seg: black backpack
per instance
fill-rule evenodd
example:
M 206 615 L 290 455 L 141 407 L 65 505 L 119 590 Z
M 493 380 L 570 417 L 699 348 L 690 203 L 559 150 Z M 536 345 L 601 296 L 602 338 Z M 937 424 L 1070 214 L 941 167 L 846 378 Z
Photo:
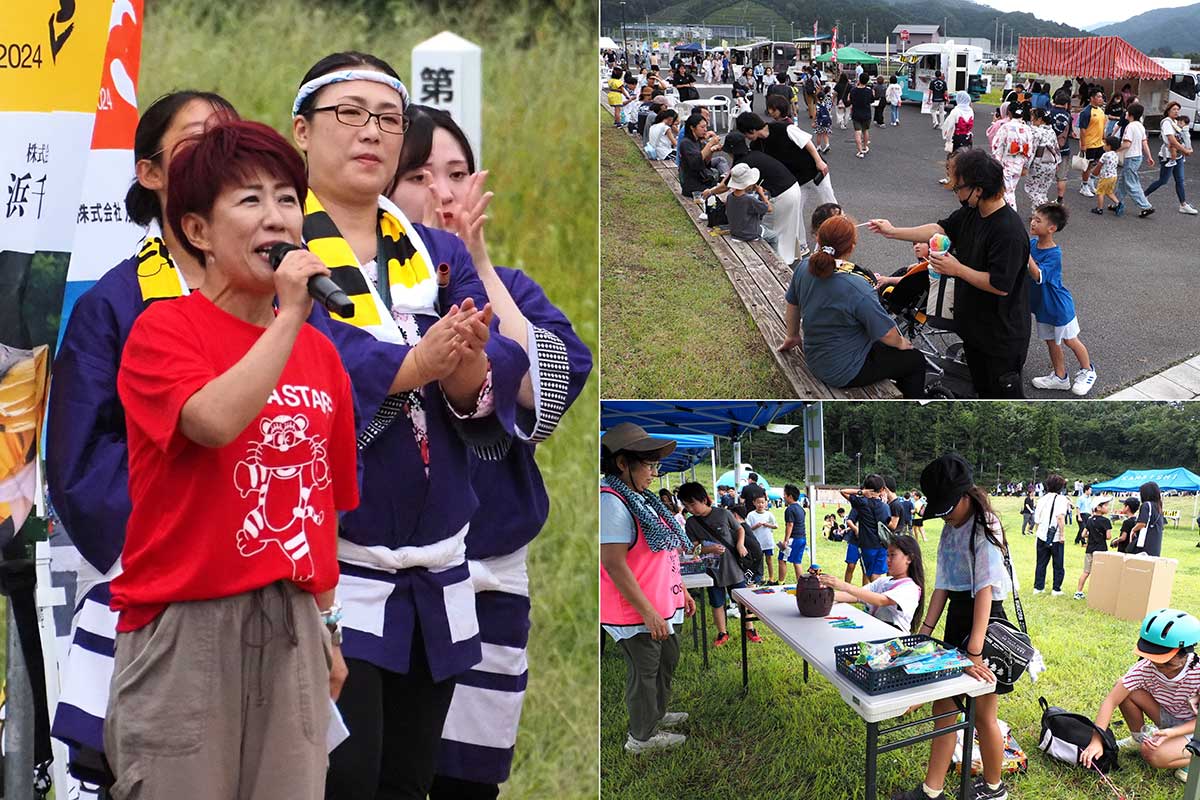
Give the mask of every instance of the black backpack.
M 1049 705 L 1044 697 L 1040 697 L 1039 702 L 1043 710 L 1039 748 L 1052 758 L 1065 763 L 1080 766 L 1079 754 L 1090 744 L 1093 734 L 1099 733 L 1103 746 L 1103 753 L 1092 762 L 1100 771 L 1106 774 L 1118 768 L 1118 750 L 1114 733 L 1108 728 L 1100 730 L 1089 717 Z
M 738 555 L 734 542 L 736 537 L 732 541 L 721 536 L 708 522 L 706 518 L 696 516 L 697 521 L 709 533 L 713 540 L 717 541 L 731 553 L 745 575 L 748 582 L 756 575 L 760 574 L 763 568 L 764 558 L 761 547 L 752 532 L 744 532 L 744 546 L 748 552 L 745 557 Z M 733 520 L 735 524 L 741 524 Z

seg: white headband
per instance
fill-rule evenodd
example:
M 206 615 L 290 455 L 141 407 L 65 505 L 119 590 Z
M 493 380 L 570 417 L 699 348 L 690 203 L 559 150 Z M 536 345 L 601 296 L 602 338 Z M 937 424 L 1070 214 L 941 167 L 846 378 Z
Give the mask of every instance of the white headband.
M 349 69 L 328 73 L 318 77 L 302 85 L 298 91 L 292 109 L 293 116 L 297 115 L 301 106 L 307 98 L 325 86 L 340 82 L 358 80 L 367 80 L 381 83 L 390 87 L 399 93 L 402 99 L 402 108 L 407 106 L 409 102 L 409 96 L 406 87 L 399 79 L 385 73 L 373 70 L 359 69 Z

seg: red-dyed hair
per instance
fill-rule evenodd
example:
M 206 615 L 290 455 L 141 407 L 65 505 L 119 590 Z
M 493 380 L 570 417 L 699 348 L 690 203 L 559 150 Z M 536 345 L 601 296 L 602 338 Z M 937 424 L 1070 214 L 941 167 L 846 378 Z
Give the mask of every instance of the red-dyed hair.
M 304 162 L 292 145 L 273 129 L 261 123 L 237 120 L 222 123 L 188 139 L 171 160 L 168 181 L 167 219 L 176 236 L 187 251 L 203 262 L 203 253 L 189 241 L 182 228 L 182 218 L 190 213 L 208 217 L 218 195 L 232 183 L 246 179 L 255 172 L 260 170 L 290 183 L 303 204 L 308 187 Z
M 851 252 L 856 245 L 857 233 L 854 219 L 845 215 L 837 215 L 831 217 L 822 223 L 817 233 L 817 251 L 809 259 L 809 272 L 817 278 L 827 278 L 834 274 L 837 258 L 843 258 Z M 821 248 L 827 246 L 834 250 L 833 254 L 826 253 Z

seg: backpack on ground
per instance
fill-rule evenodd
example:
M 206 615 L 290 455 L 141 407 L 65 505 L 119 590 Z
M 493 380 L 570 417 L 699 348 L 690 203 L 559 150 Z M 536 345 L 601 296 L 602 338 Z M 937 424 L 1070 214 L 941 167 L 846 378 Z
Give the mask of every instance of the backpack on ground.
M 1044 697 L 1040 697 L 1039 702 L 1043 710 L 1039 748 L 1052 758 L 1064 763 L 1080 766 L 1080 753 L 1089 745 L 1094 734 L 1100 734 L 1104 750 L 1093 762 L 1102 773 L 1107 773 L 1118 768 L 1118 752 L 1115 736 L 1109 728 L 1101 730 L 1085 715 L 1069 712 L 1059 707 L 1049 706 Z

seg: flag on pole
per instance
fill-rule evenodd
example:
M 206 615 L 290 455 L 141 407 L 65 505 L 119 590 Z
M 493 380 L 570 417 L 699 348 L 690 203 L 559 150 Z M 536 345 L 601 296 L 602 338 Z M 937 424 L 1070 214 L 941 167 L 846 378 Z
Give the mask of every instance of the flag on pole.
M 818 34 L 818 24 L 816 20 L 814 20 L 813 29 L 813 37 L 816 38 Z
M 834 25 L 832 32 L 831 62 L 837 65 L 838 35 L 838 27 Z

